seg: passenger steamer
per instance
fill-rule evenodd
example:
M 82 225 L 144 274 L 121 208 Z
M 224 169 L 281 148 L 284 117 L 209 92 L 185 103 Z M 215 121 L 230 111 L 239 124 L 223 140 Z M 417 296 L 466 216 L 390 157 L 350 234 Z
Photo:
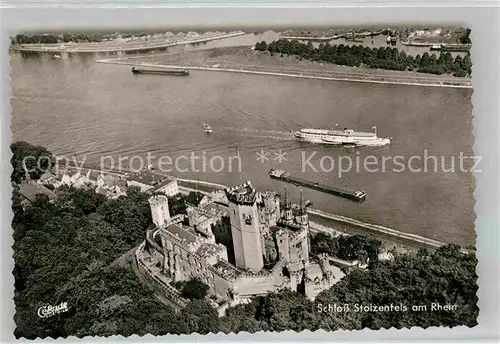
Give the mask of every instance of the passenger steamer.
M 314 143 L 338 145 L 361 146 L 382 146 L 390 143 L 390 138 L 380 138 L 377 136 L 376 127 L 373 127 L 374 132 L 356 132 L 353 130 L 345 128 L 343 131 L 339 130 L 311 129 L 302 129 L 299 131 L 294 132 L 295 137 L 301 140 Z

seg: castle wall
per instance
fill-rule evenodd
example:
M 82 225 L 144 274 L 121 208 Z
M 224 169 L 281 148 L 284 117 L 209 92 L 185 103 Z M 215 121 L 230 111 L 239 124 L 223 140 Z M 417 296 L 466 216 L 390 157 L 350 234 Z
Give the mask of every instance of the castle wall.
M 276 234 L 276 237 L 278 249 L 278 256 L 279 260 L 288 261 L 290 261 L 290 252 L 289 237 L 287 231 L 283 230 Z
M 235 265 L 239 267 L 246 268 L 243 241 L 243 237 L 241 231 L 240 215 L 237 211 L 237 205 L 230 203 L 230 214 L 231 232 L 233 244 L 235 260 Z
M 213 272 L 213 270 L 207 271 L 208 275 L 208 284 L 212 292 L 221 296 L 227 299 L 233 299 L 233 291 L 232 293 L 234 287 L 233 282 L 228 280 Z
M 276 291 L 289 284 L 287 278 L 279 274 L 272 274 L 268 273 L 263 275 L 245 275 L 240 277 L 235 281 L 234 285 L 235 299 L 244 299 L 259 295 L 264 295 L 270 292 Z

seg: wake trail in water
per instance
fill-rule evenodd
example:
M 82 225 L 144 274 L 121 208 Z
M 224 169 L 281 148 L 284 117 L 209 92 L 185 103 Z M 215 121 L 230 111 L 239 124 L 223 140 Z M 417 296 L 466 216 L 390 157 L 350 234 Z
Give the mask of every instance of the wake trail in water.
M 290 132 L 279 130 L 275 130 L 257 129 L 249 128 L 227 127 L 221 127 L 220 129 L 227 132 L 236 133 L 240 136 L 250 137 L 255 138 L 261 138 L 274 140 L 287 141 L 294 140 L 293 134 Z

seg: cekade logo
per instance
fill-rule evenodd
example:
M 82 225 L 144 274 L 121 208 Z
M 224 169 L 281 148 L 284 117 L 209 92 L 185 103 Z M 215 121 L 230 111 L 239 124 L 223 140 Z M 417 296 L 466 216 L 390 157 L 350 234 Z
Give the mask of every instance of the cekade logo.
M 60 313 L 68 311 L 68 309 L 67 302 L 62 302 L 62 303 L 56 306 L 50 306 L 52 305 L 47 306 L 43 306 L 39 308 L 37 313 L 39 317 L 43 318 L 47 318 Z

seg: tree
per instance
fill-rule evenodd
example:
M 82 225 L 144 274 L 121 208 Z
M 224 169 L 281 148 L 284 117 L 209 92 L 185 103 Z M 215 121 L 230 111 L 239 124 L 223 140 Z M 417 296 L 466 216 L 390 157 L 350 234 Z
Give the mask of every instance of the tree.
M 470 59 L 470 54 L 467 54 L 463 59 L 461 63 L 461 68 L 469 74 L 471 74 L 472 64 L 471 57 Z
M 51 152 L 45 148 L 40 146 L 35 146 L 23 141 L 18 141 L 10 145 L 13 155 L 11 159 L 11 164 L 13 168 L 13 171 L 11 175 L 11 181 L 15 183 L 19 184 L 26 179 L 26 175 L 29 174 L 30 179 L 35 180 L 39 179 L 43 173 L 50 170 L 54 164 L 54 158 Z
M 467 28 L 465 31 L 465 32 L 460 38 L 460 43 L 465 44 L 470 44 L 472 43 L 470 37 L 471 29 Z
M 262 51 L 266 51 L 268 47 L 266 42 L 264 41 L 263 41 L 259 43 L 256 43 L 255 48 L 255 50 Z
M 186 197 L 186 202 L 194 206 L 197 206 L 204 197 L 204 196 L 202 193 L 198 192 L 189 192 L 189 193 Z
M 369 259 L 371 263 L 377 260 L 379 255 L 382 242 L 379 240 L 362 235 L 354 235 L 334 237 L 321 232 L 311 237 L 311 250 L 313 254 L 326 253 L 344 260 L 361 260 L 363 263 Z
M 181 293 L 183 297 L 192 300 L 199 300 L 205 298 L 210 287 L 197 278 L 195 278 L 190 280 L 185 283 Z
M 196 333 L 200 334 L 217 333 L 219 332 L 220 322 L 217 312 L 212 306 L 205 301 L 201 300 L 194 300 L 187 304 L 180 312 L 179 319 L 180 326 L 179 327 L 181 333 Z

